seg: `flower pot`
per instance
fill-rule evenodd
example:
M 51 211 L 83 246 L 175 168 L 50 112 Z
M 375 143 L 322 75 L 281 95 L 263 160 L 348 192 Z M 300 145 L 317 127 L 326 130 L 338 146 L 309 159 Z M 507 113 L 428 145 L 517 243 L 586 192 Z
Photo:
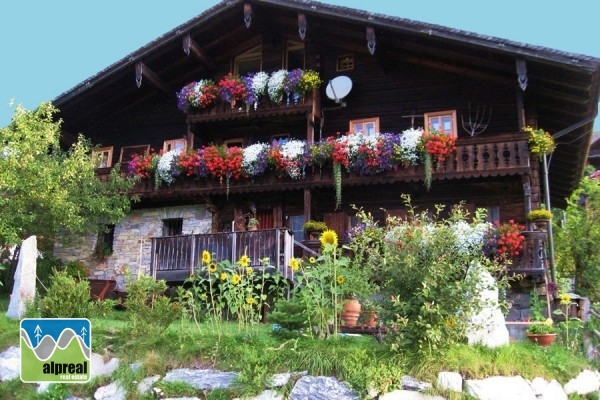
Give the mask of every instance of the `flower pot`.
M 553 333 L 549 334 L 526 334 L 527 338 L 533 342 L 540 346 L 544 346 L 545 347 L 551 345 L 554 341 L 556 339 L 557 335 L 556 333 Z
M 537 219 L 532 221 L 535 229 L 537 231 L 546 231 L 548 223 L 549 223 L 549 219 Z
M 339 315 L 343 323 L 343 326 L 350 327 L 355 327 L 357 323 L 361 310 L 361 305 L 359 301 L 355 299 L 345 299 L 343 304 L 342 313 Z
M 373 328 L 376 327 L 376 324 L 378 317 L 377 313 L 374 311 L 366 311 L 365 314 L 365 327 Z

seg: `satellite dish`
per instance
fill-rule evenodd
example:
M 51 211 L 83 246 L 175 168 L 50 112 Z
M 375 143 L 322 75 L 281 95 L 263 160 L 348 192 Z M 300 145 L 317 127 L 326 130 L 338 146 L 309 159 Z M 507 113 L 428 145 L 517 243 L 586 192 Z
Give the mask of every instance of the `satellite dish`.
M 343 98 L 344 98 L 348 95 L 352 88 L 352 83 L 351 79 L 347 76 L 342 75 L 335 78 L 329 81 L 326 88 L 326 94 L 329 99 L 333 100 L 337 103 L 342 103 Z

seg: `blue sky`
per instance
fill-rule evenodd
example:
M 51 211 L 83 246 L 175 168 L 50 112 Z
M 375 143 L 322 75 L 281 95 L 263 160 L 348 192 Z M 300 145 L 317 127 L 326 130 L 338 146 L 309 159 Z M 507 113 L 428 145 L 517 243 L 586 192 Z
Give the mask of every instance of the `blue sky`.
M 36 1 L 28 0 L 5 0 L 0 2 L 0 127 L 9 124 L 16 103 L 33 110 L 43 101 L 49 101 L 137 49 L 218 3 L 218 0 L 172 0 L 168 1 L 128 0 L 80 1 L 70 0 Z M 392 1 L 330 0 L 324 2 L 420 21 L 432 23 L 468 31 L 600 58 L 600 42 L 597 31 L 598 14 L 590 11 L 591 0 L 580 2 L 544 2 L 537 0 L 509 0 L 490 2 L 466 0 L 445 1 L 441 0 L 399 1 Z M 594 129 L 600 129 L 598 118 Z

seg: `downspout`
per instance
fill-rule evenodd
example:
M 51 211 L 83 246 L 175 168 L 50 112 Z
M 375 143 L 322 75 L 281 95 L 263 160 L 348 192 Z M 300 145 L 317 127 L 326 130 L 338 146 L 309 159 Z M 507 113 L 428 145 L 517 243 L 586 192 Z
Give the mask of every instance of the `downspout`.
M 556 268 L 554 260 L 554 253 L 553 230 L 552 223 L 550 223 L 547 228 L 548 238 L 548 260 L 550 265 L 551 281 L 556 283 Z M 597 109 L 594 114 L 552 135 L 552 138 L 555 140 L 589 123 L 594 121 L 598 114 Z M 549 165 L 546 154 L 542 158 L 543 166 L 544 184 L 545 200 L 547 209 L 551 211 L 549 180 L 549 172 L 548 174 Z

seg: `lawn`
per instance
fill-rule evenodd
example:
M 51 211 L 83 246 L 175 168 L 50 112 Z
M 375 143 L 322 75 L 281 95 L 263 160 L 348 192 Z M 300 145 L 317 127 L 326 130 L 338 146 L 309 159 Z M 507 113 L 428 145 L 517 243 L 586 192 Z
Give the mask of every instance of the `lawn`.
M 370 386 L 381 392 L 393 390 L 405 374 L 433 383 L 439 371 L 457 371 L 465 378 L 480 378 L 497 375 L 520 375 L 528 379 L 538 376 L 556 379 L 564 383 L 590 364 L 586 360 L 558 345 L 543 349 L 527 342 L 515 343 L 496 349 L 456 345 L 443 353 L 433 352 L 425 355 L 407 347 L 394 352 L 386 343 L 379 344 L 373 336 L 342 336 L 321 340 L 302 334 L 274 334 L 271 323 L 248 326 L 242 332 L 236 322 L 223 322 L 218 325 L 204 321 L 196 323 L 187 318 L 179 318 L 163 332 L 158 333 L 149 328 L 143 333 L 132 334 L 132 325 L 127 311 L 110 310 L 103 315 L 91 317 L 93 352 L 120 358 L 122 362 L 114 377 L 119 378 L 130 391 L 130 399 L 141 398 L 135 392 L 135 383 L 145 376 L 164 373 L 170 369 L 182 367 L 210 368 L 240 372 L 235 387 L 224 391 L 216 391 L 205 398 L 231 398 L 242 395 L 260 393 L 273 373 L 307 371 L 312 375 L 330 375 L 348 382 L 355 390 L 364 395 Z M 19 323 L 5 317 L 8 301 L 5 295 L 0 300 L 0 350 L 18 344 Z M 0 398 L 7 399 L 37 398 L 33 385 L 14 381 L 0 383 Z M 81 396 L 92 396 L 95 389 L 107 383 L 106 378 L 83 385 L 56 385 L 50 394 L 59 398 L 68 391 Z M 162 388 L 168 395 L 204 395 L 189 387 L 162 384 Z M 142 368 L 134 374 L 127 365 L 133 362 L 142 362 Z

